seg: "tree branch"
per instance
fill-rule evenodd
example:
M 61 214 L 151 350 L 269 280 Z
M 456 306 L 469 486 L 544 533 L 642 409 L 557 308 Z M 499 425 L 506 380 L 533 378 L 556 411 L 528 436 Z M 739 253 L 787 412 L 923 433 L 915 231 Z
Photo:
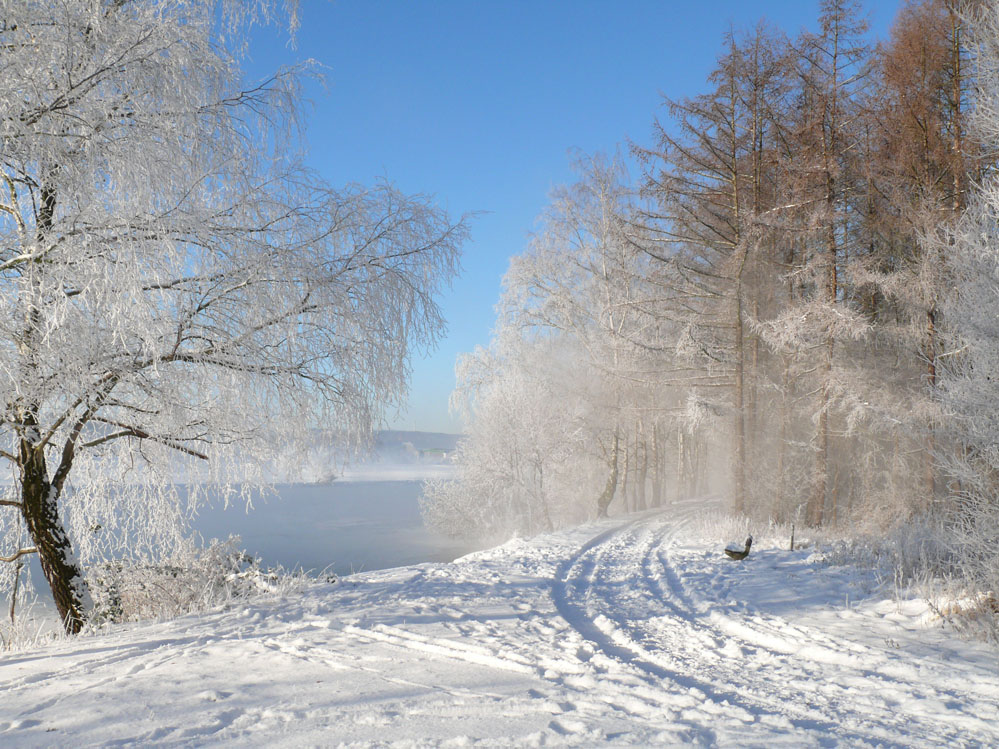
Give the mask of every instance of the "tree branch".
M 15 561 L 21 557 L 34 553 L 38 553 L 38 549 L 35 547 L 28 547 L 30 548 L 20 549 L 12 555 L 8 557 L 0 556 L 0 561 L 9 563 Z
M 178 451 L 207 461 L 207 455 L 187 447 L 172 439 L 153 435 L 141 428 L 102 418 L 93 418 L 92 421 L 120 427 L 121 431 L 110 434 L 103 437 L 79 444 L 81 448 L 93 447 L 123 437 L 131 437 L 142 440 L 147 440 L 161 444 Z

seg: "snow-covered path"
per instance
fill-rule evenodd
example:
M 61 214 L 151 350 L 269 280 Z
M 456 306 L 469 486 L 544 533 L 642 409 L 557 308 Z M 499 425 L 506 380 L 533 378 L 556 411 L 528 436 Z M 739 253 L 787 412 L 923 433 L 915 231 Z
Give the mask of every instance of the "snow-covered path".
M 684 535 L 690 509 L 676 505 L 664 513 L 606 521 L 569 532 L 517 541 L 446 564 L 430 564 L 356 575 L 336 585 L 316 585 L 299 597 L 253 604 L 203 617 L 132 627 L 109 634 L 0 657 L 0 743 L 4 746 L 177 746 L 484 745 L 923 746 L 999 746 L 999 668 L 994 651 L 921 626 L 915 612 L 870 594 L 870 580 L 852 569 L 819 563 L 804 553 L 757 547 L 745 562 L 730 562 L 713 546 Z

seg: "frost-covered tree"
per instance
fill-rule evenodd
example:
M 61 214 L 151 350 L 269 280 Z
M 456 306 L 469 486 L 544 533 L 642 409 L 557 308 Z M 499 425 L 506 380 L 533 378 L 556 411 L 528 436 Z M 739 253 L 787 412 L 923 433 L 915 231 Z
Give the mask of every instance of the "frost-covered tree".
M 774 190 L 767 165 L 775 160 L 772 147 L 779 130 L 772 113 L 785 95 L 781 59 L 782 39 L 761 26 L 743 39 L 731 31 L 725 35 L 724 50 L 708 79 L 710 91 L 694 98 L 664 102 L 670 123 L 655 122 L 655 147 L 632 147 L 644 164 L 643 190 L 654 207 L 642 218 L 651 236 L 638 244 L 653 259 L 669 289 L 670 304 L 662 304 L 658 314 L 682 321 L 688 337 L 699 350 L 697 378 L 717 409 L 727 411 L 731 417 L 732 510 L 744 513 L 748 491 L 750 442 L 748 430 L 752 425 L 758 342 L 751 332 L 752 317 L 759 314 L 759 271 L 764 244 L 761 240 L 773 218 L 762 219 Z
M 667 463 L 677 467 L 677 491 L 695 491 L 707 468 L 701 436 L 710 417 L 695 388 L 711 384 L 711 375 L 691 369 L 686 324 L 664 313 L 685 314 L 677 301 L 665 303 L 671 287 L 663 281 L 664 266 L 652 266 L 648 254 L 634 249 L 633 194 L 626 188 L 621 164 L 599 158 L 578 161 L 579 181 L 556 190 L 529 249 L 511 260 L 499 306 L 500 318 L 491 345 L 459 360 L 457 400 L 465 418 L 467 435 L 457 450 L 458 479 L 428 486 L 423 515 L 437 527 L 449 533 L 497 539 L 515 532 L 536 532 L 609 512 L 609 508 L 642 509 L 662 502 Z M 675 438 L 677 459 L 666 461 L 666 443 Z
M 993 168 L 971 194 L 968 209 L 951 234 L 929 248 L 948 256 L 956 292 L 948 297 L 944 309 L 949 328 L 955 337 L 951 348 L 936 358 L 943 368 L 940 380 L 943 402 L 951 414 L 947 424 L 961 448 L 955 455 L 944 455 L 956 477 L 957 502 L 950 508 L 963 578 L 980 591 L 995 590 L 999 584 L 999 556 L 995 552 L 999 537 L 999 419 L 996 406 L 999 401 L 999 216 L 999 177 Z M 993 0 L 976 8 L 967 25 L 973 30 L 978 102 L 972 116 L 971 131 L 994 164 L 999 150 L 999 4 Z
M 78 632 L 88 612 L 89 594 L 80 554 L 104 544 L 109 526 L 118 531 L 122 543 L 171 544 L 180 514 L 165 466 L 176 470 L 178 458 L 205 461 L 221 481 L 225 455 L 258 456 L 277 436 L 319 426 L 356 438 L 363 437 L 384 404 L 404 393 L 410 349 L 433 342 L 443 327 L 434 294 L 453 277 L 466 231 L 425 198 L 403 195 L 389 185 L 335 189 L 297 163 L 290 148 L 299 110 L 298 71 L 288 69 L 257 85 L 244 86 L 238 58 L 248 26 L 281 15 L 276 3 L 191 0 L 3 0 L 0 7 L 0 356 L 3 418 L 0 455 L 12 469 L 13 486 L 2 501 L 8 543 L 23 535 L 38 556 L 67 631 Z
M 451 401 L 468 426 L 456 452 L 457 478 L 426 484 L 421 509 L 427 522 L 447 535 L 483 541 L 502 541 L 514 534 L 527 534 L 546 531 L 588 518 L 592 503 L 586 478 L 595 462 L 587 444 L 587 403 L 580 395 L 580 374 L 576 367 L 578 352 L 568 350 L 572 343 L 558 337 L 524 338 L 508 328 L 501 330 L 488 349 L 479 348 L 460 358 L 456 370 L 458 386 Z
M 579 161 L 576 166 L 581 178 L 574 185 L 558 188 L 529 251 L 512 259 L 501 306 L 511 327 L 521 330 L 539 329 L 574 340 L 580 367 L 586 370 L 591 392 L 587 398 L 596 417 L 592 419 L 592 443 L 598 446 L 606 468 L 606 482 L 596 501 L 598 513 L 604 516 L 617 491 L 622 467 L 624 433 L 635 413 L 630 385 L 643 382 L 649 371 L 642 361 L 641 347 L 651 322 L 647 312 L 650 290 L 644 279 L 645 258 L 634 251 L 627 233 L 631 198 L 621 163 L 598 157 Z

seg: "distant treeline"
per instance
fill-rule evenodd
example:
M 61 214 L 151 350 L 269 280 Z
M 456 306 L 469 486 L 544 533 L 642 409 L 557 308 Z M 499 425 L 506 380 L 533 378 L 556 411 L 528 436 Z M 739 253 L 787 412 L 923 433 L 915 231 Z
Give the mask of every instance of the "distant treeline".
M 974 435 L 969 424 L 992 418 L 999 392 L 977 391 L 989 414 L 969 400 L 969 381 L 988 369 L 968 343 L 979 324 L 973 311 L 996 310 L 999 298 L 972 294 L 975 267 L 998 234 L 987 200 L 999 138 L 987 128 L 999 119 L 990 91 L 999 85 L 995 3 L 930 0 L 903 3 L 886 41 L 872 44 L 859 2 L 823 0 L 816 29 L 793 37 L 768 25 L 726 34 L 702 95 L 664 102 L 651 142 L 629 145 L 642 174 L 631 181 L 620 158 L 580 157 L 577 183 L 557 191 L 528 250 L 513 260 L 501 301 L 501 318 L 492 345 L 462 357 L 455 400 L 469 419 L 468 437 L 458 446 L 459 480 L 429 488 L 426 516 L 451 533 L 500 536 L 555 527 L 618 508 L 640 509 L 696 493 L 723 492 L 735 513 L 801 524 L 883 528 L 918 516 L 946 517 L 952 528 L 965 523 L 964 511 L 993 486 L 995 441 Z

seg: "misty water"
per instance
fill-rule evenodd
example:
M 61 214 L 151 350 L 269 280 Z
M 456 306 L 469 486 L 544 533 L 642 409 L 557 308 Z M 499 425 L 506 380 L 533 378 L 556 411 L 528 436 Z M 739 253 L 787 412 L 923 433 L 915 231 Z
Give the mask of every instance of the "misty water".
M 206 542 L 238 535 L 240 548 L 259 560 L 262 568 L 282 567 L 287 570 L 303 570 L 314 575 L 327 571 L 339 576 L 352 573 L 429 562 L 447 562 L 476 549 L 426 528 L 418 509 L 424 480 L 450 477 L 454 468 L 440 457 L 454 449 L 458 435 L 395 431 L 380 431 L 368 460 L 339 470 L 337 479 L 322 483 L 279 483 L 273 491 L 255 499 L 251 510 L 238 501 L 225 508 L 220 501 L 200 507 L 191 527 Z M 50 595 L 36 557 L 28 558 L 30 573 L 42 610 L 52 609 Z M 0 606 L 5 611 L 10 601 L 0 595 Z M 322 474 L 329 471 L 325 464 L 314 473 Z
M 341 576 L 357 572 L 428 562 L 450 561 L 475 549 L 434 532 L 423 524 L 419 509 L 423 481 L 414 479 L 384 480 L 370 479 L 359 481 L 335 481 L 324 484 L 278 484 L 274 493 L 256 500 L 251 510 L 239 502 L 225 508 L 218 504 L 201 507 L 192 527 L 206 542 L 235 535 L 240 537 L 240 548 L 259 560 L 263 568 L 282 567 L 288 570 L 304 570 L 313 575 L 326 572 Z M 29 558 L 29 568 L 33 584 L 39 594 L 37 611 L 42 614 L 55 612 L 37 558 Z M 4 612 L 10 604 L 8 596 L 0 596 L 0 606 Z M 391 471 L 380 470 L 378 475 L 391 475 Z
M 328 568 L 340 576 L 355 572 L 427 562 L 449 561 L 471 550 L 467 545 L 460 544 L 425 527 L 418 508 L 423 484 L 417 480 L 334 481 L 328 484 L 295 484 L 277 486 L 276 495 L 257 501 L 248 513 L 243 505 L 204 508 L 195 520 L 194 527 L 206 540 L 238 535 L 245 551 L 260 559 L 263 567 L 280 565 L 287 569 L 302 569 L 317 572 Z

